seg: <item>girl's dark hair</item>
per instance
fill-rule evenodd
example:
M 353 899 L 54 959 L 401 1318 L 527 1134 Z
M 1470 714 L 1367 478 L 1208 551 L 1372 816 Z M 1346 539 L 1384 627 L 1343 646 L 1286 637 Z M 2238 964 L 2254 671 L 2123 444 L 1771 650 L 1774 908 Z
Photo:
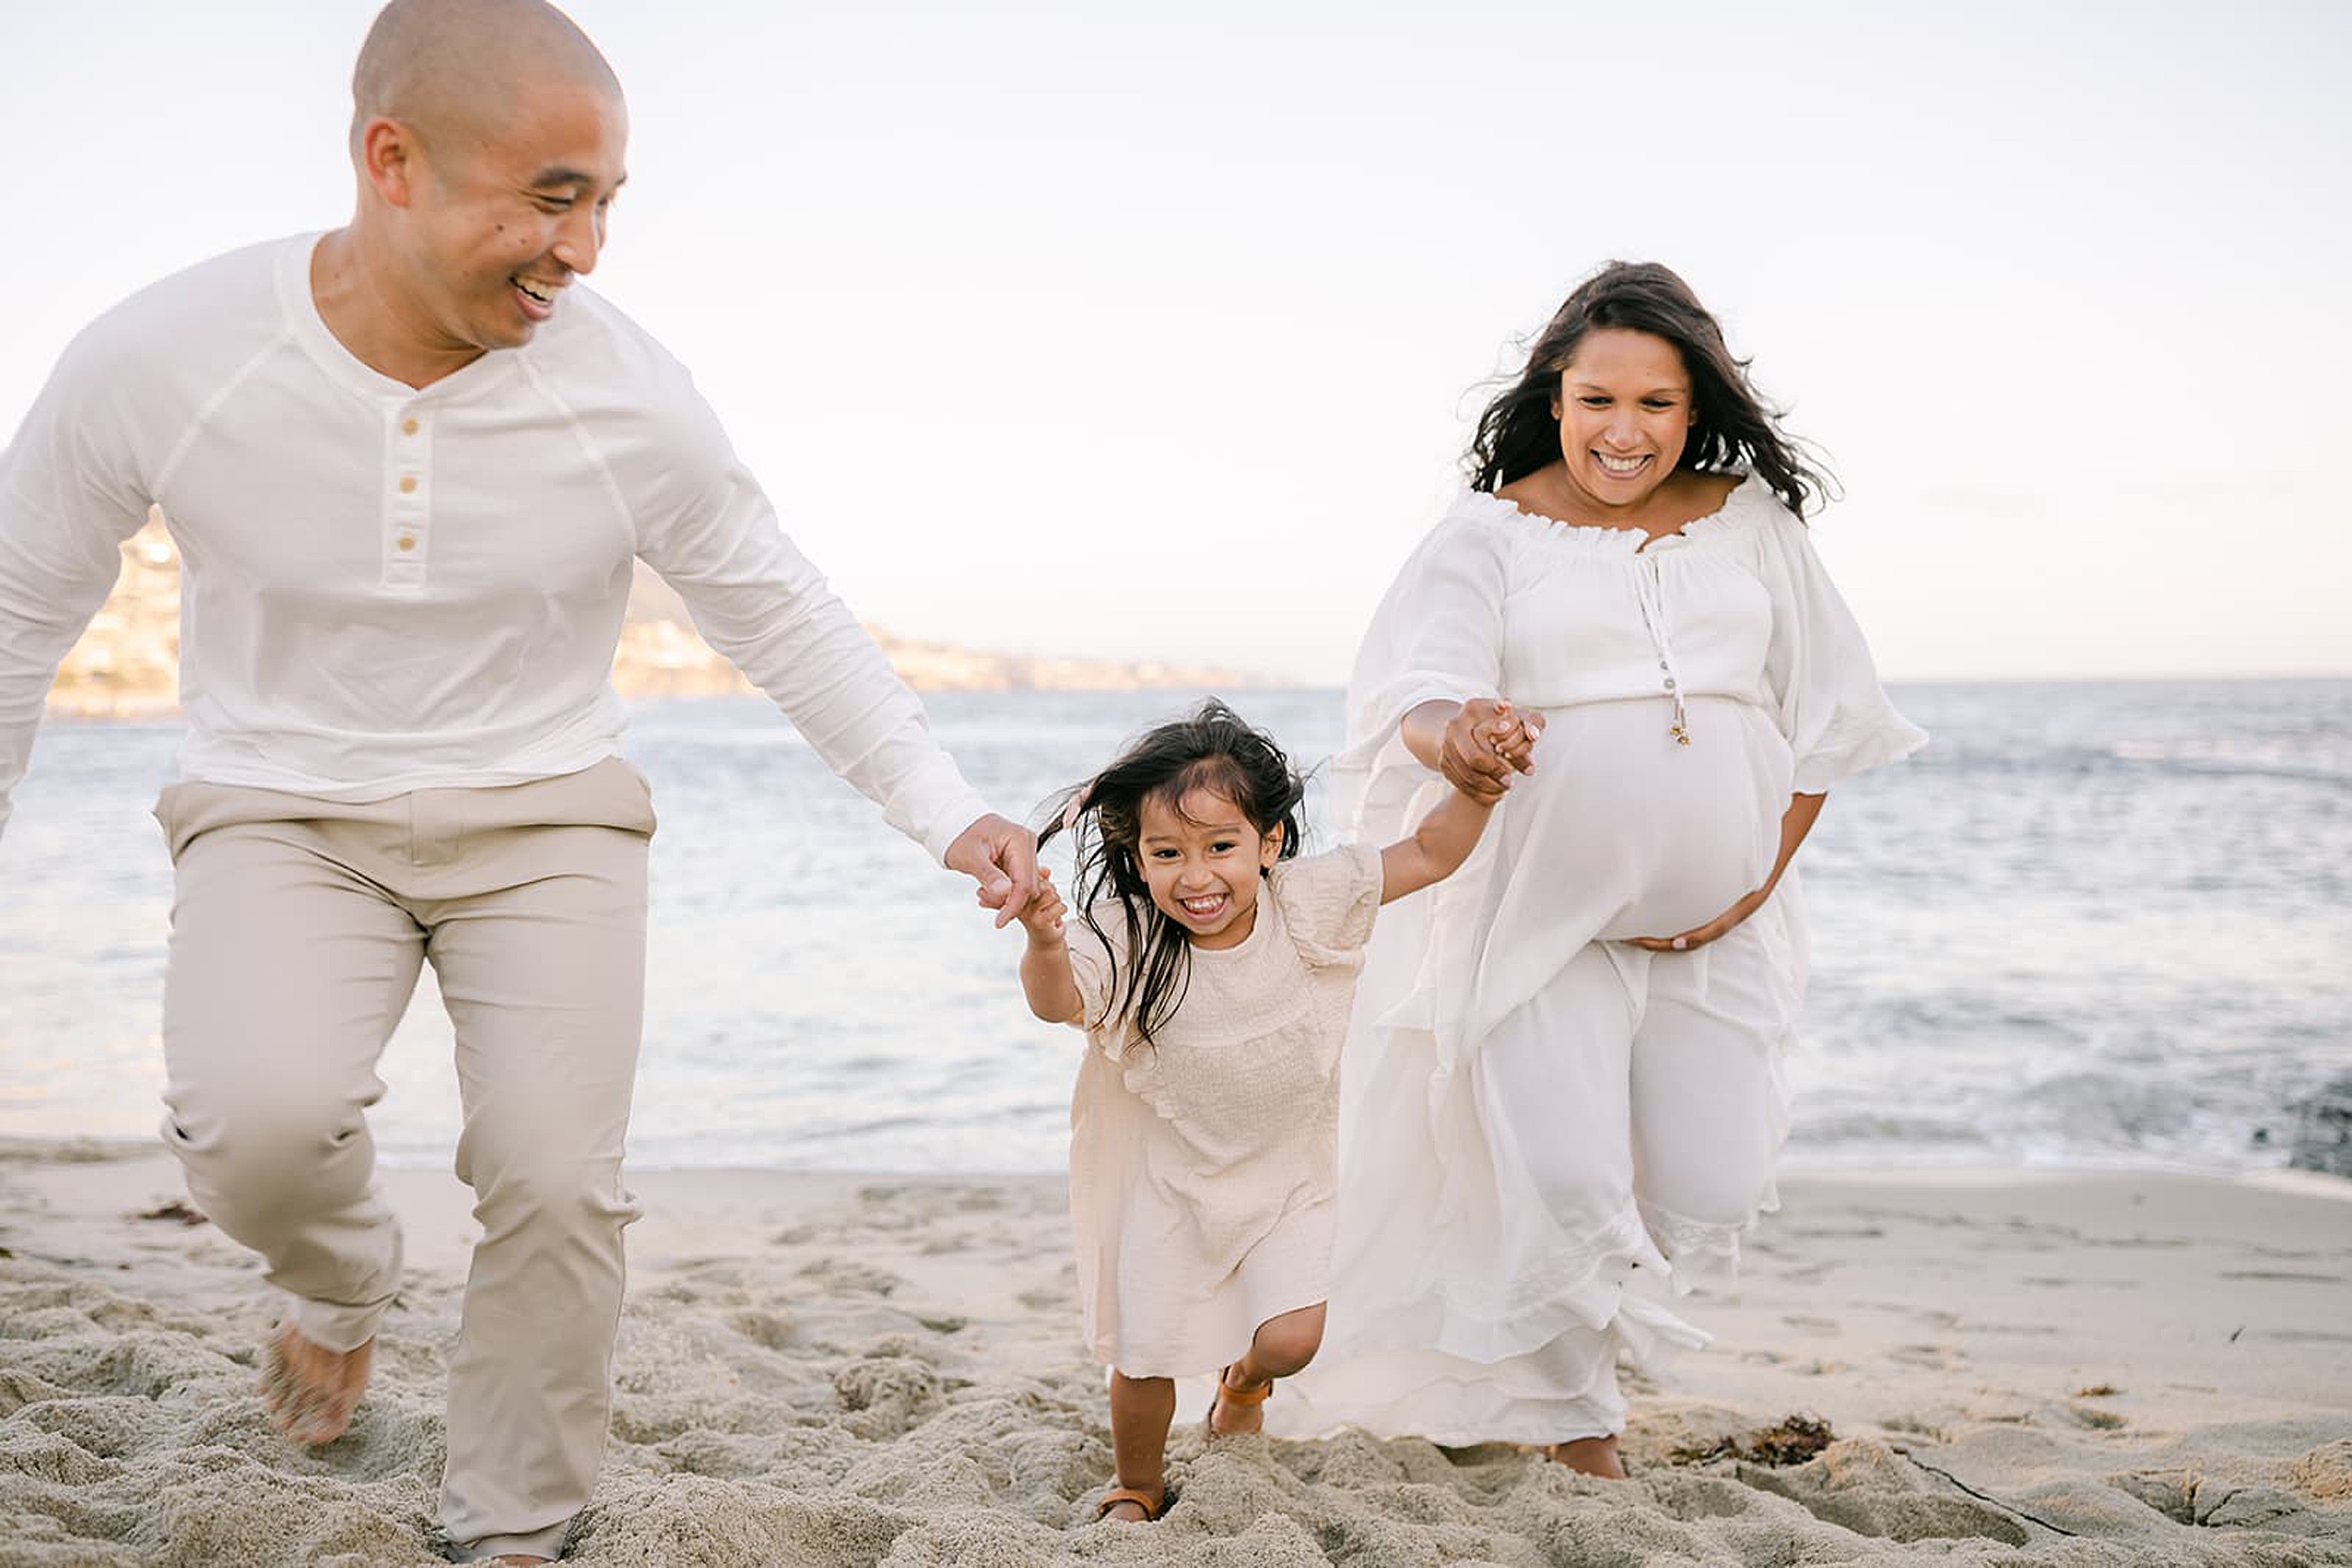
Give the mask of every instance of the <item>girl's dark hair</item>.
M 1661 264 L 1611 261 L 1577 287 L 1533 342 L 1519 378 L 1485 406 L 1464 462 L 1473 489 L 1494 492 L 1560 458 L 1559 419 L 1551 411 L 1563 373 L 1587 333 L 1597 328 L 1627 328 L 1661 337 L 1674 345 L 1692 384 L 1694 420 L 1678 467 L 1718 472 L 1745 461 L 1793 513 L 1802 517 L 1816 500 L 1836 495 L 1835 483 L 1777 423 L 1782 412 L 1763 403 L 1747 376 L 1748 361 L 1732 356 L 1718 323 L 1677 273 Z
M 1114 978 L 1112 1018 L 1128 1021 L 1148 1046 L 1181 1003 L 1190 976 L 1190 944 L 1184 930 L 1154 906 L 1138 858 L 1143 806 L 1152 801 L 1182 816 L 1184 799 L 1201 789 L 1230 800 L 1260 835 L 1280 832 L 1279 858 L 1290 859 L 1299 851 L 1304 783 L 1278 744 L 1212 696 L 1188 715 L 1147 731 L 1095 777 L 1047 802 L 1048 818 L 1038 834 L 1041 847 L 1067 828 L 1073 834 L 1077 867 L 1072 902 L 1083 921 L 1112 951 L 1125 953 L 1124 973 Z M 1124 947 L 1112 942 L 1094 913 L 1097 904 L 1117 904 L 1123 927 Z

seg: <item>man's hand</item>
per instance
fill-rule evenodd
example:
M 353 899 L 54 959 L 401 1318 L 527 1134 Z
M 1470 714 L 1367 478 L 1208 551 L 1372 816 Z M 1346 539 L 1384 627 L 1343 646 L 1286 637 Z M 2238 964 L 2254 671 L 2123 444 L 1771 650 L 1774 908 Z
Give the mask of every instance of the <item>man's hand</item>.
M 972 877 L 978 885 L 977 901 L 982 907 L 997 911 L 995 925 L 999 929 L 1021 914 L 1037 887 L 1036 837 L 1029 830 L 992 813 L 977 819 L 952 841 L 944 857 L 946 866 Z

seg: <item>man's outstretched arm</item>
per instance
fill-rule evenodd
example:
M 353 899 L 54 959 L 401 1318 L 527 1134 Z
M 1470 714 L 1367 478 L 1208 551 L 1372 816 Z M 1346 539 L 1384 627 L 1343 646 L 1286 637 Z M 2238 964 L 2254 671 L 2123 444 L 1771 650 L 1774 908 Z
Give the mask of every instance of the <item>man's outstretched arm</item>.
M 992 811 L 930 733 L 921 703 L 820 573 L 787 537 L 764 496 L 696 399 L 697 431 L 708 480 L 690 503 L 641 529 L 640 554 L 680 594 L 703 637 L 775 702 L 833 771 L 882 806 L 889 824 L 921 843 L 942 863 L 974 878 L 981 905 L 997 912 L 999 927 L 1017 916 L 1036 886 L 1035 837 L 1029 831 Z

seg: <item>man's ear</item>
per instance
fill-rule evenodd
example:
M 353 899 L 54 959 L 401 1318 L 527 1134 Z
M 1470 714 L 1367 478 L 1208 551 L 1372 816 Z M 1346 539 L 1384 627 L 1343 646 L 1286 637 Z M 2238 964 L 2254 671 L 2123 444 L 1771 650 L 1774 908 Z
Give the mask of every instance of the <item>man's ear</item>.
M 361 175 L 383 201 L 391 206 L 405 208 L 414 203 L 419 182 L 422 175 L 421 150 L 414 131 L 402 121 L 380 116 L 369 120 L 360 133 L 358 158 Z

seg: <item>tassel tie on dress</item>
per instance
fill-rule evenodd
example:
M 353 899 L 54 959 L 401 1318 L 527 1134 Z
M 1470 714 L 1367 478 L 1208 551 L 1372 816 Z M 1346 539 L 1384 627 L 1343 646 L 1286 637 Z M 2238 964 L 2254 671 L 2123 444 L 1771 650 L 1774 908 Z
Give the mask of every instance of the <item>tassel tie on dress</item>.
M 1667 621 L 1662 596 L 1662 579 L 1658 560 L 1644 553 L 1636 559 L 1634 576 L 1636 596 L 1644 624 L 1658 653 L 1663 690 L 1673 699 L 1674 720 L 1669 732 L 1677 745 L 1687 747 L 1691 742 L 1682 685 L 1667 634 Z

